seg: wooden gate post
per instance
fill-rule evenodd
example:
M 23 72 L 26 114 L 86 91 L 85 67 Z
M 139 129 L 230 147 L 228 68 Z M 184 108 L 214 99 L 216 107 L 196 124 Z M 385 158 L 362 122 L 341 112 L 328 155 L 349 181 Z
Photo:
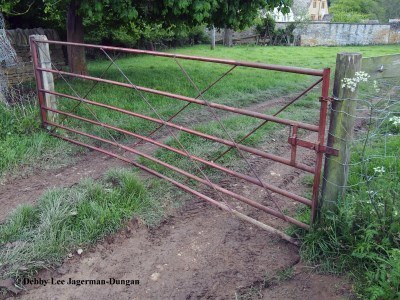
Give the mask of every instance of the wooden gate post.
M 337 207 L 338 201 L 343 195 L 345 190 L 344 186 L 347 184 L 348 174 L 348 165 L 350 158 L 350 146 L 353 136 L 354 123 L 357 103 L 354 100 L 357 94 L 357 85 L 353 86 L 345 85 L 344 78 L 355 78 L 355 74 L 361 70 L 361 65 L 362 55 L 359 53 L 337 53 L 336 68 L 333 91 L 334 100 L 331 107 L 330 122 L 327 145 L 328 146 L 339 150 L 339 156 L 336 157 L 326 154 L 323 180 L 322 185 L 322 198 L 320 203 L 322 211 L 336 211 Z
M 37 51 L 39 67 L 47 69 L 52 69 L 51 59 L 49 47 L 49 43 L 37 43 Z M 51 91 L 55 91 L 54 84 L 54 80 L 53 73 L 47 72 L 40 72 L 42 81 L 42 88 Z M 50 108 L 57 109 L 57 103 L 56 96 L 48 93 L 44 94 L 45 105 Z M 50 121 L 55 122 L 57 118 L 57 114 L 53 112 L 47 111 L 47 119 Z M 32 38 L 37 41 L 37 40 L 47 41 L 47 37 L 44 35 L 31 35 L 30 39 Z M 33 53 L 32 55 L 37 55 Z

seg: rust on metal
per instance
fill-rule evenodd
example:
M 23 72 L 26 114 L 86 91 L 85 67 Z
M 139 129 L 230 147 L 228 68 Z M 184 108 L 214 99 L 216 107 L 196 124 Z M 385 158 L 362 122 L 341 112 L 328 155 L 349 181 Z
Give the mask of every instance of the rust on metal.
M 292 137 L 288 139 L 292 139 L 291 148 L 291 161 L 294 165 L 296 161 L 297 149 L 297 137 L 298 127 L 294 126 L 292 130 Z
M 338 156 L 339 152 L 337 149 L 331 148 L 328 147 L 324 145 L 320 145 L 319 143 L 314 143 L 300 139 L 294 134 L 292 136 L 288 138 L 288 143 L 293 146 L 292 147 L 296 148 L 296 145 L 318 152 L 323 152 L 321 153 L 329 154 L 334 156 Z
M 36 82 L 36 86 L 38 97 L 39 107 L 42 107 L 45 103 L 44 92 L 42 91 L 43 87 L 43 81 L 41 72 L 38 69 L 39 64 L 38 57 L 38 51 L 36 43 L 32 36 L 29 39 L 30 47 L 32 55 L 32 60 L 34 68 L 34 73 Z M 47 121 L 47 114 L 45 110 L 44 109 L 40 109 L 40 113 L 42 124 L 43 126 Z
M 111 80 L 103 79 L 86 75 L 77 74 L 64 71 L 55 70 L 51 69 L 47 69 L 38 67 L 37 70 L 59 74 L 88 80 L 97 81 L 114 85 L 133 89 L 144 92 L 158 95 L 163 96 L 174 99 L 190 102 L 204 106 L 207 106 L 207 103 L 203 100 L 199 100 L 194 98 L 157 90 L 136 85 L 129 84 Z M 285 119 L 283 119 L 268 115 L 243 109 L 236 108 L 216 103 L 208 102 L 210 107 L 219 109 L 224 110 L 230 112 L 266 120 L 285 125 L 293 126 L 297 126 L 304 129 L 317 132 L 319 131 L 319 127 L 314 125 L 296 121 Z
M 325 145 L 325 132 L 326 126 L 328 105 L 329 101 L 324 101 L 328 99 L 329 99 L 330 73 L 330 69 L 327 68 L 323 70 L 322 93 L 321 98 L 323 101 L 320 101 L 321 105 L 320 106 L 319 122 L 318 141 L 318 145 Z M 320 184 L 324 153 L 322 152 L 316 152 L 315 172 L 314 177 L 312 196 L 311 219 L 313 223 L 317 215 L 319 195 Z
M 119 108 L 105 104 L 85 99 L 81 99 L 77 97 L 66 94 L 55 92 L 50 91 L 41 89 L 41 91 L 63 97 L 89 104 L 105 108 L 116 111 L 139 118 L 156 123 L 169 126 L 169 127 L 195 135 L 216 142 L 229 146 L 235 147 L 235 144 L 233 142 L 210 135 L 194 130 L 185 127 L 174 123 L 162 121 L 160 119 L 154 118 Z M 301 163 L 297 163 L 292 165 L 289 159 L 286 159 L 276 155 L 265 152 L 255 148 L 250 147 L 240 144 L 238 144 L 239 149 L 256 155 L 261 157 L 282 163 L 291 166 L 301 169 L 310 173 L 314 173 L 314 168 L 307 165 Z
M 74 133 L 94 139 L 117 147 L 127 151 L 141 156 L 175 171 L 189 178 L 197 181 L 205 185 L 210 186 L 212 185 L 205 180 L 201 178 L 160 160 L 135 149 L 115 142 L 110 141 L 106 139 L 74 129 L 58 124 L 49 121 L 48 124 Z M 213 187 L 226 194 L 236 199 L 273 215 L 277 217 L 285 220 L 284 216 L 278 212 L 250 199 L 240 195 L 232 192 L 215 184 L 211 187 Z M 290 223 L 294 224 L 302 228 L 306 229 L 310 226 L 290 217 L 287 217 Z
M 30 39 L 31 48 L 43 127 L 51 126 L 51 134 L 66 141 L 98 151 L 131 164 L 180 188 L 244 220 L 280 236 L 288 241 L 298 245 L 297 241 L 278 230 L 236 211 L 222 196 L 227 196 L 304 229 L 309 229 L 309 225 L 285 214 L 280 207 L 271 196 L 270 191 L 311 207 L 310 223 L 314 221 L 317 212 L 320 180 L 324 153 L 338 155 L 338 150 L 325 147 L 325 130 L 328 104 L 332 99 L 328 97 L 330 69 L 318 70 L 204 57 L 175 54 L 134 49 L 53 41 L 38 41 Z M 271 115 L 212 102 L 202 99 L 203 95 L 237 67 L 243 67 L 316 76 L 320 78 Z M 197 96 L 191 97 L 133 84 L 106 51 L 114 51 L 163 57 L 174 59 L 180 67 L 186 78 L 196 90 Z M 76 74 L 59 70 L 41 68 L 38 60 L 36 42 L 100 49 L 111 62 L 106 71 L 99 77 Z M 262 180 L 241 151 L 314 174 L 314 180 L 311 200 L 298 195 Z M 152 110 L 156 117 L 87 99 L 88 95 L 99 82 L 134 90 Z M 290 130 L 288 141 L 290 145 L 290 158 L 284 157 L 245 145 L 242 143 L 263 126 L 270 122 L 288 126 Z M 269 207 L 213 182 L 201 169 L 206 166 L 263 188 L 277 209 Z M 322 87 L 318 125 L 310 124 L 278 117 L 276 116 L 322 82 Z M 223 138 L 180 125 L 172 121 L 191 105 L 206 106 L 224 130 L 228 138 Z M 233 66 L 201 91 L 177 59 L 223 64 Z M 100 121 L 92 109 L 94 106 L 110 110 L 159 125 L 146 136 Z M 215 159 L 206 159 L 190 153 L 179 142 L 174 132 L 180 131 L 229 147 Z M 220 110 L 261 120 L 262 122 L 238 141 L 232 138 L 213 109 Z M 192 161 L 203 176 L 196 175 L 139 150 L 136 146 L 144 141 L 158 147 L 175 153 Z M 221 201 L 217 201 L 211 197 L 136 161 L 134 157 L 127 158 L 123 155 L 127 152 L 144 158 L 214 190 Z M 165 121 L 146 98 L 147 93 L 187 102 Z M 78 102 L 74 107 L 83 104 L 94 118 L 83 117 L 72 111 L 50 108 L 45 105 L 44 98 L 46 93 Z M 253 173 L 249 175 L 224 166 L 215 162 L 234 147 Z M 41 79 L 43 71 L 57 74 L 68 83 L 74 95 L 44 89 Z M 61 123 L 69 118 L 104 128 L 110 135 L 110 139 L 77 129 Z M 81 98 L 66 80 L 65 76 L 94 82 L 92 88 Z M 151 137 L 164 126 L 179 143 L 179 148 L 168 145 Z M 315 166 L 310 166 L 296 160 L 298 146 L 315 151 Z M 120 73 L 124 76 L 128 83 L 102 78 L 111 65 L 115 65 Z M 137 139 L 133 145 L 120 144 L 109 131 L 118 132 Z M 299 139 L 298 133 L 300 129 L 318 133 L 317 142 L 311 142 Z M 50 121 L 46 118 L 48 110 L 64 117 L 61 121 Z M 95 146 L 79 140 L 80 137 L 88 138 L 100 146 Z M 107 145 L 106 150 L 100 145 Z
M 311 207 L 311 200 L 297 195 L 269 184 L 261 182 L 257 179 L 247 175 L 239 173 L 209 161 L 200 158 L 193 155 L 190 155 L 191 158 L 219 170 L 262 187 L 265 186 L 272 191 L 297 201 L 307 205 Z M 145 140 L 156 145 L 184 156 L 189 157 L 186 153 L 170 146 L 163 144 L 151 139 L 120 128 L 115 126 L 110 125 L 82 117 L 69 113 L 64 112 L 59 110 L 43 106 L 42 109 L 63 115 L 65 115 L 77 119 L 88 122 L 92 124 L 107 128 L 141 139 Z
M 124 48 L 109 46 L 102 46 L 90 44 L 86 44 L 66 42 L 48 40 L 46 43 L 53 44 L 68 45 L 89 48 L 101 49 L 136 54 L 145 54 L 147 55 L 164 57 L 185 59 L 186 60 L 191 60 L 207 62 L 223 64 L 261 69 L 284 72 L 301 74 L 315 76 L 323 76 L 323 71 L 314 69 L 293 67 L 289 66 L 274 65 L 268 64 L 249 62 L 231 60 L 214 58 L 195 56 L 184 55 L 153 51 L 134 49 L 128 48 Z M 42 41 L 35 41 L 38 42 L 44 42 Z

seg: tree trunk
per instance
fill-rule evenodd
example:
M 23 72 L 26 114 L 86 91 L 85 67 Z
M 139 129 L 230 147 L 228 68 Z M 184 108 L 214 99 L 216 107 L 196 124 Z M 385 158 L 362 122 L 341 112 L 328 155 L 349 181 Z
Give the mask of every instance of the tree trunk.
M 211 50 L 214 50 L 215 48 L 215 43 L 216 33 L 214 25 L 211 30 Z
M 72 0 L 69 6 L 67 17 L 67 41 L 77 43 L 83 43 L 84 41 L 83 18 L 76 13 L 79 7 L 79 1 L 75 0 Z M 68 61 L 70 72 L 78 74 L 87 74 L 87 69 L 85 55 L 85 51 L 83 47 L 71 46 L 67 46 Z
M 224 46 L 226 46 L 231 47 L 233 44 L 233 30 L 229 28 L 225 27 L 224 30 L 224 37 L 223 42 Z

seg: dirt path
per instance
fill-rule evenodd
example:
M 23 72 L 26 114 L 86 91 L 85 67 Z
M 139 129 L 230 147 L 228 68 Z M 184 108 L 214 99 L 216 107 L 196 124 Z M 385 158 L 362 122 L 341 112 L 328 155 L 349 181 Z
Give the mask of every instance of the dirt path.
M 57 280 L 82 279 L 108 280 L 112 278 L 133 280 L 140 279 L 140 285 L 86 285 L 78 287 L 74 285 L 48 285 L 44 287 L 34 288 L 21 296 L 22 299 L 117 299 L 182 299 L 262 299 L 340 299 L 344 292 L 337 288 L 343 284 L 340 279 L 328 276 L 309 275 L 305 272 L 298 274 L 290 280 L 260 291 L 256 294 L 250 292 L 255 283 L 262 281 L 269 275 L 289 268 L 299 263 L 298 248 L 211 207 L 202 201 L 192 200 L 179 213 L 171 217 L 158 228 L 151 230 L 132 222 L 121 232 L 86 252 L 80 257 L 75 257 L 65 264 L 56 272 L 42 272 L 38 277 L 47 279 L 53 277 Z

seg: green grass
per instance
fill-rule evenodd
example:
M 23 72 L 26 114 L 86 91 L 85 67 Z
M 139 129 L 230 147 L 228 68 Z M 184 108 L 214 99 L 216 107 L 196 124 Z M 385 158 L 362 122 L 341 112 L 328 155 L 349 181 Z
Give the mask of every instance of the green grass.
M 2 103 L 0 103 L 0 179 L 7 174 L 18 172 L 24 166 L 28 167 L 37 166 L 44 168 L 54 168 L 74 161 L 72 154 L 81 151 L 76 147 L 63 141 L 53 138 L 46 132 L 40 128 L 40 120 L 38 110 L 36 104 L 32 103 L 18 104 L 11 106 L 7 106 Z
M 79 248 L 83 248 L 114 232 L 120 228 L 125 221 L 133 216 L 149 215 L 148 211 L 156 211 L 151 199 L 148 195 L 144 186 L 137 178 L 134 172 L 126 170 L 111 170 L 98 182 L 88 179 L 81 182 L 77 185 L 70 188 L 56 188 L 48 191 L 39 199 L 37 205 L 21 205 L 12 213 L 4 224 L 0 225 L 0 279 L 13 278 L 17 279 L 34 274 L 36 270 L 51 266 L 62 261 L 68 253 L 74 252 Z

